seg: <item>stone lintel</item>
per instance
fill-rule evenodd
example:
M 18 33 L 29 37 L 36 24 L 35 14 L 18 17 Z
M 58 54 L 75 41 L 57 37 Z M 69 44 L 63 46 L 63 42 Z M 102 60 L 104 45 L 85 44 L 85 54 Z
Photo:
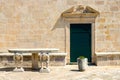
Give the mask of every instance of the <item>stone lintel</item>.
M 95 18 L 65 18 L 63 19 L 71 23 L 95 23 Z
M 96 13 L 81 13 L 77 12 L 79 13 L 66 13 L 62 15 L 63 17 L 68 18 L 79 18 L 77 17 L 82 18 L 93 18 L 97 17 L 98 14 Z

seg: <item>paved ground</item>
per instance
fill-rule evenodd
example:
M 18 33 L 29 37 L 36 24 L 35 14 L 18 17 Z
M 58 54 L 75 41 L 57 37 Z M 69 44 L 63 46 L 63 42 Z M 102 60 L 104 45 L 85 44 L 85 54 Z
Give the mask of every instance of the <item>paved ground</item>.
M 7 69 L 0 68 L 0 80 L 120 80 L 120 66 L 118 67 L 110 67 L 104 66 L 102 67 L 98 66 L 100 67 L 96 66 L 89 66 L 86 71 L 82 72 L 78 71 L 77 69 L 77 65 L 68 65 L 64 67 L 60 66 L 62 67 L 50 67 L 51 71 L 50 73 L 39 73 L 38 71 L 34 71 L 28 70 L 24 72 L 13 72 L 9 69 L 5 68 Z

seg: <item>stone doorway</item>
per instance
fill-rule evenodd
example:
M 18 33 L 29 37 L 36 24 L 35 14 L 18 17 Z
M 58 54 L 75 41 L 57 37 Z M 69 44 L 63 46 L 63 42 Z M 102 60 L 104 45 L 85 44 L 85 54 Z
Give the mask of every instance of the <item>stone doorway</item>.
M 66 53 L 68 53 L 67 58 L 67 63 L 70 63 L 70 54 L 71 56 L 70 51 L 70 24 L 91 24 L 91 45 L 92 43 L 91 50 L 91 59 L 92 63 L 95 63 L 95 20 L 96 18 L 99 14 L 99 12 L 88 6 L 76 5 L 78 6 L 75 6 L 69 9 L 62 13 L 62 16 L 65 23 L 65 32 L 66 40 L 65 38 L 66 49 Z

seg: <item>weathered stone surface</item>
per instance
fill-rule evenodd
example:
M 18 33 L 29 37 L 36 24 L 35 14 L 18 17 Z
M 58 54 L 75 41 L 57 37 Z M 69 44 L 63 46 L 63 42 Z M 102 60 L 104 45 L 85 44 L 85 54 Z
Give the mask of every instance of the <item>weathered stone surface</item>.
M 96 53 L 97 60 L 96 61 L 97 65 L 100 66 L 120 66 L 120 56 L 119 52 L 105 52 L 107 53 L 103 52 L 99 53 L 100 52 Z
M 106 1 L 102 0 L 95 0 L 95 3 L 98 5 L 104 5 L 104 2 Z
M 65 34 L 70 30 L 66 30 L 69 28 L 65 28 L 68 23 L 61 18 L 61 14 L 65 11 L 71 7 L 78 5 L 82 5 L 89 6 L 96 10 L 100 12 L 100 14 L 97 18 L 96 21 L 86 19 L 82 19 L 84 23 L 84 21 L 88 20 L 88 22 L 95 22 L 95 52 L 102 51 L 102 52 L 107 51 L 120 51 L 120 38 L 119 34 L 120 28 L 120 9 L 119 4 L 120 6 L 120 1 L 118 0 L 70 0 L 22 0 L 1 0 L 0 3 L 0 52 L 7 52 L 8 47 L 9 48 L 49 48 L 47 47 L 54 48 L 58 48 L 61 50 L 58 52 L 70 52 L 70 49 L 66 49 L 66 44 L 69 46 L 66 40 L 69 41 L 71 40 L 67 39 Z M 70 61 L 70 53 L 68 53 L 67 60 Z M 81 21 L 79 18 L 78 23 Z M 107 29 L 109 29 L 109 32 L 107 32 Z
M 39 73 L 39 70 L 34 72 L 32 71 L 30 71 L 32 70 L 28 68 L 28 69 L 29 70 L 25 69 L 25 72 L 13 72 L 9 71 L 9 67 L 7 71 L 5 68 L 5 71 L 0 71 L 0 80 L 17 80 L 15 79 L 20 80 L 40 80 L 38 79 L 45 80 L 52 80 L 50 79 L 55 80 L 119 80 L 120 78 L 120 67 L 114 66 L 96 66 L 98 67 L 94 66 L 89 66 L 86 71 L 82 72 L 79 72 L 78 70 L 78 66 L 76 65 L 68 65 L 64 67 L 62 66 L 63 67 L 59 66 L 55 67 L 50 67 L 50 71 L 51 69 L 50 73 Z
M 112 11 L 118 11 L 118 9 L 119 11 L 118 6 L 111 6 L 110 9 Z
M 50 64 L 48 65 L 53 66 L 65 66 L 66 62 L 66 58 L 64 54 L 64 56 L 62 55 L 56 55 L 58 56 L 54 55 L 50 55 L 50 63 L 49 61 Z M 16 66 L 14 64 L 13 55 L 8 55 L 10 54 L 6 55 L 0 55 L 0 62 L 1 64 L 0 65 L 3 66 L 13 66 L 11 67 Z M 22 65 L 24 66 L 28 66 L 31 67 L 32 63 L 32 59 L 31 54 L 29 55 L 24 55 L 23 57 L 23 61 Z M 39 65 L 40 67 L 40 56 L 38 56 L 37 60 L 38 58 L 38 64 L 34 65 L 35 66 L 38 68 Z M 44 63 L 44 65 L 45 65 L 45 64 Z

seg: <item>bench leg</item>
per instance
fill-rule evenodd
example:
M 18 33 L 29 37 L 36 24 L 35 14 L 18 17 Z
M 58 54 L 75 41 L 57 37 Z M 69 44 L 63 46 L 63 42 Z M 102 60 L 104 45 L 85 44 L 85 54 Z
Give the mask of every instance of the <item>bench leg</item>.
M 37 70 L 38 68 L 38 53 L 32 53 L 32 69 Z
M 41 67 L 40 72 L 43 73 L 49 73 L 50 71 L 49 67 L 48 69 L 49 65 L 49 56 L 46 52 L 44 55 L 42 52 L 40 57 Z M 47 62 L 45 59 L 44 61 L 44 56 L 48 57 L 47 58 Z M 44 63 L 46 63 L 45 67 L 46 66 L 44 69 L 43 64 Z
M 15 62 L 15 69 L 12 71 L 19 72 L 23 72 L 24 70 L 22 66 L 23 61 L 23 57 L 22 53 L 14 53 L 14 57 L 13 58 Z
M 47 55 L 48 61 L 46 61 L 46 68 L 50 67 L 49 66 L 49 55 Z

